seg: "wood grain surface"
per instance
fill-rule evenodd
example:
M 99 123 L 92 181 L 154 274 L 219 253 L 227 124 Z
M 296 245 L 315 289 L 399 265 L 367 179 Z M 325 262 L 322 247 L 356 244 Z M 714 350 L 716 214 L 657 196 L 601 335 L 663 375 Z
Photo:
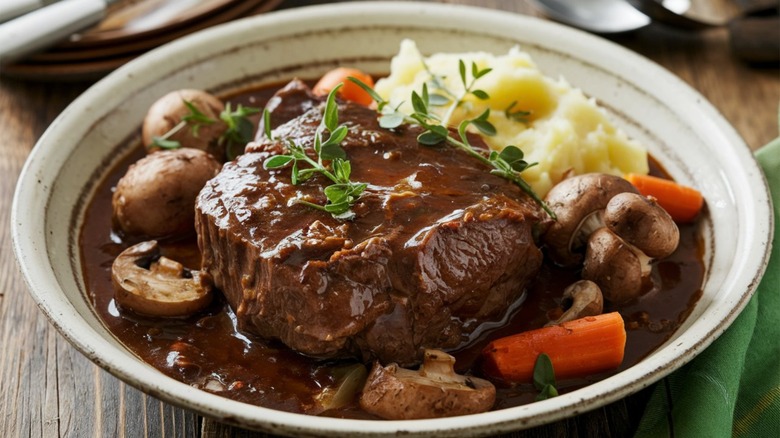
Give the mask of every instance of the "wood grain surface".
M 48 322 L 29 295 L 13 255 L 9 222 L 14 187 L 27 155 L 38 138 L 52 121 L 68 104 L 91 84 L 26 81 L 22 78 L 0 78 L 0 437 L 198 437 L 230 437 L 267 436 L 228 426 L 162 402 L 131 387 L 98 368 L 67 343 Z M 697 33 L 685 32 L 654 24 L 633 33 L 609 37 L 614 41 L 642 54 L 672 71 L 711 101 L 754 150 L 778 135 L 778 105 L 780 101 L 780 77 L 777 66 L 750 66 L 741 61 L 730 52 L 728 32 L 724 28 Z M 631 435 L 640 417 L 649 392 L 645 390 L 608 406 L 545 426 L 508 435 L 519 437 L 571 436 L 621 437 Z M 530 1 L 494 0 L 449 2 L 477 5 L 537 16 L 543 16 Z M 322 2 L 288 0 L 283 5 L 287 8 Z M 712 2 L 715 12 L 734 9 L 725 2 Z

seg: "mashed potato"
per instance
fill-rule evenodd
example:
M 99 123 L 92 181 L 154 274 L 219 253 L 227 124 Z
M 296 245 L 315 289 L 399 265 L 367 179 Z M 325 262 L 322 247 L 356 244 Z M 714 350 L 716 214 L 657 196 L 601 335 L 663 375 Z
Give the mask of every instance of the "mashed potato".
M 489 121 L 497 128 L 497 135 L 484 138 L 491 148 L 498 150 L 507 145 L 515 145 L 524 151 L 526 161 L 539 164 L 523 172 L 523 177 L 541 197 L 571 169 L 576 173 L 600 172 L 621 175 L 627 173 L 648 173 L 647 153 L 644 147 L 628 137 L 610 121 L 605 111 L 592 100 L 562 79 L 555 80 L 542 74 L 528 55 L 515 47 L 505 55 L 497 56 L 482 52 L 451 54 L 437 54 L 424 58 L 413 41 L 405 40 L 391 64 L 391 74 L 376 84 L 375 90 L 394 107 L 399 104 L 401 111 L 412 113 L 410 98 L 412 91 L 421 92 L 423 84 L 427 83 L 431 94 L 436 92 L 431 83 L 431 73 L 441 78 L 445 88 L 458 96 L 464 91 L 458 68 L 458 60 L 463 60 L 469 72 L 474 61 L 480 69 L 492 68 L 491 72 L 476 80 L 475 87 L 488 93 L 489 99 L 481 100 L 472 95 L 467 96 L 464 104 L 453 111 L 448 121 L 449 126 L 456 126 L 463 120 L 477 117 L 488 107 L 491 111 Z M 530 113 L 519 121 L 517 117 L 507 117 L 506 110 L 511 106 L 511 112 L 522 110 Z M 439 116 L 444 116 L 448 106 L 433 107 Z

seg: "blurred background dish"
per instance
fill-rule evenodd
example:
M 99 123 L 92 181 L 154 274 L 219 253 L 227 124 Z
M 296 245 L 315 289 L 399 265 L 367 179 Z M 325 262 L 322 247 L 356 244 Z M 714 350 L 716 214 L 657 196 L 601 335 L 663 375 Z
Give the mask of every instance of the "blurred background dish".
M 104 19 L 94 26 L 72 35 L 68 39 L 49 49 L 35 54 L 3 67 L 2 73 L 7 76 L 39 80 L 55 79 L 72 81 L 97 79 L 145 52 L 180 37 L 199 30 L 239 18 L 260 14 L 275 9 L 283 0 L 122 0 L 110 6 Z

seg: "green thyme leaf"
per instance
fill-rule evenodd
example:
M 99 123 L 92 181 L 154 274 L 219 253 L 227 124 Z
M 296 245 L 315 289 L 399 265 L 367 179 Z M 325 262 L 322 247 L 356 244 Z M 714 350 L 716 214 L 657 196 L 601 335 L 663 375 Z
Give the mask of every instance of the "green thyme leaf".
M 267 158 L 263 164 L 264 169 L 274 169 L 283 167 L 287 165 L 294 160 L 294 157 L 289 155 L 278 155 Z
M 555 397 L 559 395 L 557 389 L 552 385 L 545 385 L 540 391 L 540 393 L 536 396 L 535 400 L 540 401 Z
M 479 89 L 477 89 L 470 92 L 479 99 L 482 100 L 486 100 L 490 98 L 488 94 L 484 91 Z
M 187 126 L 187 120 L 181 120 L 180 122 L 168 131 L 161 136 L 156 136 L 152 138 L 152 142 L 151 146 L 156 147 L 162 149 L 176 149 L 181 147 L 180 142 L 175 140 L 170 140 L 170 138 L 186 126 Z
M 524 154 L 522 150 L 513 145 L 508 145 L 500 152 L 499 157 L 503 160 L 510 164 L 514 169 L 516 165 L 523 165 L 520 163 L 525 163 L 525 167 L 527 167 L 527 163 L 523 160 Z
M 538 401 L 557 396 L 558 392 L 556 388 L 556 383 L 553 365 L 548 355 L 544 353 L 540 353 L 537 357 L 533 372 L 533 381 L 535 388 L 539 390 L 540 392 L 536 399 Z
M 486 75 L 492 71 L 492 68 L 487 68 L 480 70 L 477 65 L 476 62 L 472 62 L 472 75 L 475 80 L 480 78 Z
M 417 92 L 413 91 L 411 96 L 411 100 L 413 108 L 416 113 L 423 114 L 427 115 L 428 113 L 427 102 L 423 100 L 423 99 Z
M 510 120 L 513 120 L 519 122 L 525 123 L 528 121 L 527 118 L 531 113 L 530 111 L 518 110 L 512 110 L 517 105 L 517 101 L 513 101 L 504 111 L 505 117 Z
M 226 124 L 227 128 L 225 132 L 219 137 L 219 144 L 225 145 L 226 155 L 228 160 L 232 160 L 244 152 L 244 148 L 246 144 L 253 139 L 254 133 L 254 126 L 248 117 L 262 111 L 258 108 L 248 107 L 239 104 L 234 111 L 229 101 L 225 106 L 224 110 L 220 114 L 220 119 Z
M 379 117 L 379 124 L 381 128 L 388 129 L 394 129 L 403 124 L 405 115 L 399 112 L 392 112 L 394 113 L 384 114 Z
M 450 103 L 451 99 L 446 96 L 442 94 L 436 93 L 431 93 L 429 97 L 429 105 L 434 106 L 444 106 Z
M 334 87 L 328 95 L 324 112 L 323 119 L 324 124 L 328 131 L 332 133 L 338 128 L 338 106 L 335 100 L 336 94 L 341 87 L 343 87 L 343 82 Z
M 374 89 L 355 77 L 349 76 L 347 79 L 356 84 L 369 94 L 373 100 L 379 104 L 383 103 L 384 101 Z
M 417 140 L 419 143 L 428 146 L 433 146 L 441 143 L 446 140 L 446 137 L 441 135 L 438 133 L 428 130 L 418 135 Z
M 486 109 L 481 115 L 474 119 L 470 120 L 470 123 L 476 127 L 479 131 L 488 136 L 494 136 L 497 132 L 495 127 L 487 120 L 490 114 L 490 110 Z
M 270 140 L 273 141 L 273 137 L 272 132 L 270 116 L 270 111 L 266 108 L 263 112 L 263 122 L 265 137 Z
M 152 141 L 152 145 L 159 148 L 164 149 L 177 149 L 181 147 L 180 142 L 173 140 L 168 140 L 162 137 L 155 136 Z
M 346 153 L 343 148 L 337 144 L 327 144 L 322 147 L 320 153 L 320 157 L 324 160 L 332 160 L 337 158 L 342 159 L 346 159 Z
M 293 163 L 291 171 L 291 183 L 294 185 L 298 185 L 299 181 L 299 177 L 298 160 L 294 160 Z
M 181 100 L 190 112 L 180 119 L 191 126 L 191 131 L 193 136 L 197 138 L 199 129 L 203 125 L 209 125 L 214 123 L 218 120 L 216 120 L 207 116 L 201 111 L 190 101 Z
M 348 133 L 348 129 L 346 125 L 340 125 L 336 129 L 332 131 L 328 139 L 325 143 L 326 145 L 335 144 L 340 144 L 346 137 Z

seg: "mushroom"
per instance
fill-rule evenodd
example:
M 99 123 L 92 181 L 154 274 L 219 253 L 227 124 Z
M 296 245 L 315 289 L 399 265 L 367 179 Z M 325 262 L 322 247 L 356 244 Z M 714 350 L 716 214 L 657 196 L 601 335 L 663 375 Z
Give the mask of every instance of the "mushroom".
M 588 280 L 580 280 L 566 287 L 563 293 L 562 306 L 566 309 L 562 315 L 554 321 L 550 321 L 546 326 L 556 325 L 584 317 L 600 315 L 603 311 L 603 299 L 601 290 L 597 284 Z
M 384 367 L 377 363 L 372 368 L 360 399 L 360 406 L 366 411 L 385 419 L 395 420 L 408 419 L 437 418 L 478 413 L 488 411 L 495 402 L 495 387 L 487 380 L 456 374 L 454 370 L 455 358 L 439 350 L 426 350 L 423 363 L 418 371 L 401 368 L 394 363 Z
M 651 258 L 635 246 L 629 244 L 608 228 L 602 228 L 594 232 L 589 239 L 582 273 L 582 277 L 598 284 L 602 291 L 603 296 L 607 301 L 617 304 L 626 303 L 640 295 L 645 281 L 649 277 L 651 270 Z
M 604 221 L 607 226 L 592 234 L 588 242 L 582 276 L 597 283 L 601 288 L 605 299 L 616 304 L 625 303 L 639 296 L 651 272 L 651 261 L 655 258 L 663 258 L 673 254 L 679 243 L 679 229 L 667 212 L 657 204 L 655 199 L 632 193 L 623 193 L 613 197 L 604 210 Z
M 626 242 L 642 250 L 647 256 L 655 258 L 663 258 L 672 254 L 676 249 L 679 243 L 679 229 L 669 214 L 657 203 L 656 199 L 632 193 L 623 193 L 613 197 L 608 204 L 604 213 L 604 222 L 607 227 L 618 235 Z
M 202 114 L 213 122 L 192 122 L 169 135 L 166 139 L 177 141 L 184 147 L 199 149 L 212 154 L 220 161 L 225 160 L 225 152 L 218 140 L 227 129 L 226 124 L 220 120 L 220 114 L 224 109 L 224 105 L 220 99 L 202 90 L 184 89 L 168 93 L 151 105 L 143 122 L 142 133 L 143 142 L 149 153 L 161 150 L 153 144 L 154 137 L 161 137 L 173 129 L 181 122 L 183 118 L 193 113 L 186 103 L 190 103 Z
M 160 250 L 156 241 L 146 241 L 130 247 L 122 252 L 112 263 L 112 280 L 114 285 L 116 302 L 122 308 L 129 309 L 139 314 L 164 317 L 187 316 L 196 313 L 210 304 L 213 295 L 210 281 L 198 271 L 190 271 L 177 262 L 160 255 Z
M 565 179 L 553 187 L 545 197 L 545 201 L 556 215 L 557 219 L 544 234 L 543 240 L 547 247 L 549 257 L 556 263 L 562 266 L 569 267 L 574 266 L 582 262 L 583 257 L 581 249 L 585 246 L 589 235 L 595 230 L 603 226 L 602 214 L 609 201 L 617 194 L 626 192 L 637 193 L 637 189 L 626 180 L 618 176 L 592 173 L 579 175 Z
M 118 182 L 112 200 L 114 226 L 127 235 L 138 235 L 158 238 L 183 234 L 192 234 L 194 230 L 194 212 L 195 198 L 206 182 L 217 174 L 221 168 L 221 164 L 210 155 L 200 150 L 183 148 L 173 150 L 163 151 L 147 156 L 130 166 L 127 172 Z

